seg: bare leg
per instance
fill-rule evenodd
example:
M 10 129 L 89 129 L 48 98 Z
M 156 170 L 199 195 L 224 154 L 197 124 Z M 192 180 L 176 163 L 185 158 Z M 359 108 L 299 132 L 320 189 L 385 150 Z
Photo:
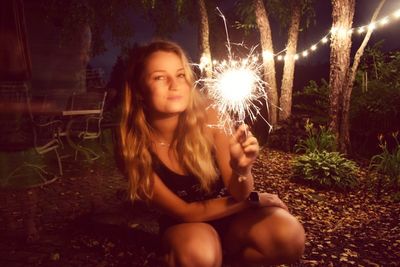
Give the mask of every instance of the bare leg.
M 274 264 L 290 263 L 300 258 L 304 250 L 305 238 L 304 229 L 297 219 L 283 209 L 273 207 L 269 208 L 260 208 L 250 209 L 235 215 L 224 238 L 224 245 L 234 262 L 240 266 L 247 266 L 252 263 L 265 264 L 269 265 Z
M 187 267 L 191 266 L 206 267 L 214 267 L 221 266 L 222 262 L 222 252 L 221 245 L 218 234 L 211 225 L 204 223 L 185 223 L 181 224 L 175 225 L 167 229 L 163 237 L 163 247 L 166 252 L 164 258 L 167 266 L 183 266 Z

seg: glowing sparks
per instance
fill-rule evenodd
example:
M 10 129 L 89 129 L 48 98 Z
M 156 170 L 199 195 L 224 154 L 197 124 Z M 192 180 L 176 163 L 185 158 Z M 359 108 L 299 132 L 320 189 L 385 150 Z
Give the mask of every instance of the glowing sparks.
M 259 114 L 260 115 L 259 111 L 262 104 L 262 100 L 267 100 L 265 90 L 264 92 L 265 83 L 258 74 L 262 67 L 256 61 L 251 60 L 251 56 L 244 59 L 231 60 L 215 65 L 213 69 L 213 77 L 200 79 L 207 91 L 208 95 L 213 102 L 212 107 L 216 109 L 220 115 L 218 127 L 223 128 L 230 133 L 233 126 L 244 123 L 246 116 L 253 122 Z
M 232 53 L 225 18 L 219 9 L 218 10 L 224 21 L 226 31 L 227 41 L 228 59 L 217 63 L 213 65 L 212 76 L 199 79 L 197 83 L 202 85 L 208 96 L 212 101 L 211 107 L 217 109 L 219 116 L 218 125 L 209 125 L 213 127 L 223 128 L 226 132 L 231 133 L 236 125 L 242 124 L 248 117 L 251 121 L 255 121 L 258 116 L 261 116 L 260 111 L 264 100 L 268 111 L 267 96 L 265 90 L 266 84 L 260 76 L 264 67 L 258 62 L 258 58 L 254 54 L 254 48 L 250 49 L 249 53 L 246 57 L 242 58 L 237 57 Z M 262 56 L 267 59 L 274 55 L 270 52 L 265 52 Z

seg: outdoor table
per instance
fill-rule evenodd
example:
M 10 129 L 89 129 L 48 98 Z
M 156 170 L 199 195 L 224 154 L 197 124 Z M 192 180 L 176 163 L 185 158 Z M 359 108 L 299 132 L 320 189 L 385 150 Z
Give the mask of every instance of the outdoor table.
M 98 156 L 95 152 L 88 148 L 82 146 L 74 140 L 73 139 L 73 132 L 72 125 L 77 122 L 78 122 L 79 118 L 89 118 L 90 116 L 102 114 L 100 109 L 86 109 L 84 110 L 66 110 L 62 111 L 62 115 L 63 117 L 67 117 L 69 118 L 67 123 L 65 127 L 65 132 L 60 133 L 60 136 L 65 136 L 67 141 L 71 148 L 75 149 L 75 160 L 77 156 L 77 152 L 83 152 L 87 158 L 89 160 L 93 160 L 98 158 Z M 90 158 L 89 154 L 95 155 L 93 156 L 95 157 Z

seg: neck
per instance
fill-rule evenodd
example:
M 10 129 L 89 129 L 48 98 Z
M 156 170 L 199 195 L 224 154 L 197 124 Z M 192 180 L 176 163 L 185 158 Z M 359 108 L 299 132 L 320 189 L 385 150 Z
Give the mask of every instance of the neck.
M 174 116 L 170 116 L 161 118 L 153 118 L 151 122 L 151 123 L 153 130 L 153 134 L 156 142 L 170 144 L 172 143 L 174 136 L 176 130 L 178 125 L 179 115 L 172 115 Z

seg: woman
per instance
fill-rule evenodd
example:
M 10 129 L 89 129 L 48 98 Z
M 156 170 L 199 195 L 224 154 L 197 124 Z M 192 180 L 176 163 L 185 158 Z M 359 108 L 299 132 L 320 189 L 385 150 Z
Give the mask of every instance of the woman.
M 259 151 L 259 145 L 245 125 L 241 125 L 232 136 L 227 136 L 224 131 L 206 125 L 217 124 L 217 116 L 213 110 L 207 108 L 206 102 L 194 86 L 194 78 L 186 56 L 179 46 L 171 42 L 157 41 L 141 48 L 128 72 L 124 98 L 121 128 L 121 143 L 126 172 L 129 179 L 131 200 L 139 199 L 147 201 L 161 211 L 160 228 L 165 262 L 169 266 L 221 266 L 223 251 L 237 266 L 247 266 L 251 263 L 275 264 L 294 261 L 302 255 L 304 248 L 304 230 L 300 223 L 288 213 L 286 205 L 274 194 L 253 192 L 254 184 L 251 169 Z M 228 196 L 222 196 L 222 188 L 226 189 Z

